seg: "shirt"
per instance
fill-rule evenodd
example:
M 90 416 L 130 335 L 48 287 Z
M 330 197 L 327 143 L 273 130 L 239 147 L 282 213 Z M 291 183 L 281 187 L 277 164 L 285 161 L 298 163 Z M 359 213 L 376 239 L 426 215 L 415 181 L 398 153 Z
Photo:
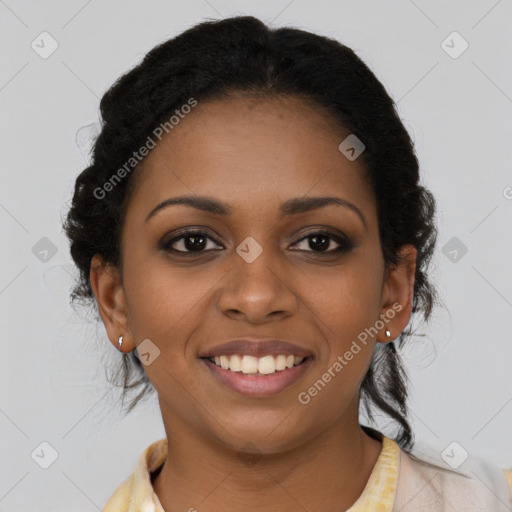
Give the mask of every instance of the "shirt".
M 382 444 L 382 450 L 360 497 L 346 512 L 460 512 L 512 512 L 512 469 L 500 469 L 481 459 L 476 460 L 464 465 L 464 469 L 453 470 L 448 464 L 443 465 L 442 460 L 437 452 L 424 449 L 421 458 L 403 451 L 395 441 L 379 433 Z M 127 477 L 116 490 L 104 507 L 102 512 L 165 512 L 151 484 L 151 474 L 161 468 L 167 456 L 168 448 L 167 438 L 163 438 L 149 445 L 140 455 L 134 473 Z M 454 458 L 461 455 L 452 449 L 446 456 Z

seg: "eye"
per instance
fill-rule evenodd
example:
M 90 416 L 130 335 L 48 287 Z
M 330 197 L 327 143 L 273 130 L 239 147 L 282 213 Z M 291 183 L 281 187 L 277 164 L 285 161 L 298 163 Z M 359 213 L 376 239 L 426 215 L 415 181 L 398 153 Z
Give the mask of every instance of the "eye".
M 186 254 L 206 252 L 205 251 L 208 247 L 208 241 L 215 242 L 204 231 L 194 231 L 190 230 L 185 232 L 180 235 L 162 243 L 162 249 L 172 252 Z M 221 249 L 224 248 L 215 243 L 213 244 Z
M 223 249 L 224 247 L 217 243 L 203 231 L 197 230 L 189 230 L 162 243 L 161 248 L 166 251 L 187 255 L 199 254 L 210 250 Z M 293 245 L 297 246 L 302 243 L 303 247 L 295 250 L 302 250 L 308 252 L 315 252 L 321 254 L 334 254 L 348 252 L 354 248 L 354 244 L 345 238 L 326 231 L 316 231 L 308 234 Z M 339 246 L 330 249 L 333 243 Z M 210 247 L 207 246 L 210 241 Z
M 353 243 L 344 238 L 325 231 L 316 231 L 309 234 L 301 239 L 298 243 L 302 243 L 307 248 L 298 250 L 305 250 L 308 252 L 314 252 L 330 254 L 348 252 L 354 247 Z M 339 246 L 331 250 L 327 250 L 331 245 L 332 241 Z M 308 251 L 307 247 L 308 247 L 313 251 Z

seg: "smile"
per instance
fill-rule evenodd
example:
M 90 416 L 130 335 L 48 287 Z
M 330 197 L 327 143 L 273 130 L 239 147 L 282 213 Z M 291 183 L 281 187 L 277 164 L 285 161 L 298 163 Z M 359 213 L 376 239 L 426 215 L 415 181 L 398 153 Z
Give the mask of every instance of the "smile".
M 313 361 L 313 357 L 301 357 L 283 354 L 275 356 L 271 355 L 260 357 L 241 355 L 225 355 L 200 358 L 217 380 L 238 393 L 249 396 L 269 396 L 279 393 L 293 384 L 303 375 Z

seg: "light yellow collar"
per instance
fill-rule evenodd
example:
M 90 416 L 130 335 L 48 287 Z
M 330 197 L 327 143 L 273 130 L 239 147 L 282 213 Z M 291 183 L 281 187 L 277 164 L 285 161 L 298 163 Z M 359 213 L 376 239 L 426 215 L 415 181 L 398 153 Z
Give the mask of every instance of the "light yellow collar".
M 392 440 L 384 436 L 382 438 L 383 446 L 381 452 L 363 492 L 357 501 L 347 512 L 364 512 L 368 511 L 391 512 L 395 498 L 399 474 L 400 447 Z

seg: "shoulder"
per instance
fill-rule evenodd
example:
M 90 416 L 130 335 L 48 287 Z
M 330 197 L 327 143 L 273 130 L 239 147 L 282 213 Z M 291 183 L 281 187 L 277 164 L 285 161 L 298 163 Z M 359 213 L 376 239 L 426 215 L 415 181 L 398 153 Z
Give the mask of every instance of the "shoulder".
M 140 455 L 136 464 L 135 471 L 122 482 L 112 495 L 102 510 L 102 512 L 140 512 L 150 510 L 164 512 L 151 484 L 151 474 L 162 466 L 167 455 L 168 444 L 166 437 L 149 445 Z
M 400 450 L 400 473 L 395 502 L 393 510 L 399 510 L 405 512 L 464 510 L 466 512 L 506 512 L 511 510 L 512 500 L 512 471 L 507 478 L 507 472 L 494 465 L 482 458 L 472 457 L 466 461 L 458 468 L 454 469 L 444 462 L 439 453 L 434 451 L 423 448 L 420 453 L 410 454 Z
M 508 468 L 503 468 L 502 470 L 505 475 L 506 480 L 508 485 L 509 495 L 509 496 L 512 503 L 512 467 Z
M 132 494 L 133 480 L 133 475 L 131 475 L 122 482 L 109 499 L 103 508 L 101 512 L 123 512 L 127 510 L 129 506 Z

